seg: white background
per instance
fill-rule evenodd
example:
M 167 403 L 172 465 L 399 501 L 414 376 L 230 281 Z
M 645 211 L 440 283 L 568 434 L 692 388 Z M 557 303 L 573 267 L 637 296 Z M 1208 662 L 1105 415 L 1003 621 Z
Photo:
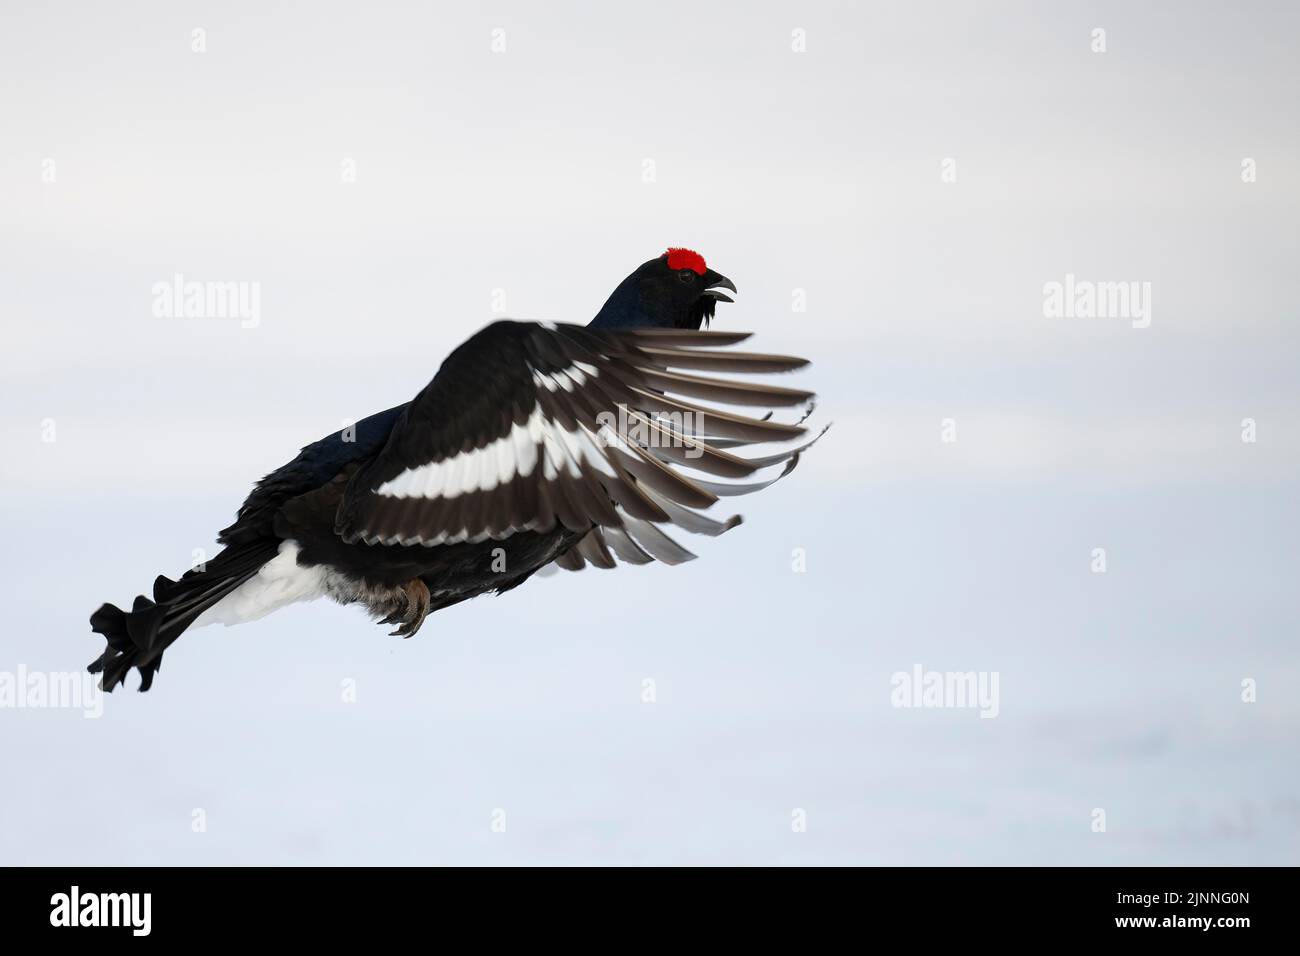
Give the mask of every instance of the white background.
M 740 504 L 747 524 L 718 540 L 690 539 L 701 559 L 687 566 L 564 575 L 438 613 L 411 642 L 387 637 L 355 608 L 303 605 L 241 628 L 196 630 L 174 645 L 150 694 L 114 693 L 97 721 L 70 710 L 1 709 L 0 863 L 1296 863 L 1300 857 L 1297 436 L 1298 14 L 1292 3 L 1019 4 L 661 3 L 651 4 L 7 3 L 0 18 L 0 504 L 4 525 L 0 670 L 76 671 L 103 648 L 85 621 L 102 600 L 122 604 L 211 545 L 255 479 L 344 422 L 411 398 L 457 343 L 490 319 L 494 288 L 516 318 L 587 321 L 621 277 L 669 244 L 696 247 L 741 289 L 717 327 L 755 330 L 757 349 L 805 354 L 831 432 L 788 481 Z M 1000 673 L 1000 715 L 890 707 L 890 675 L 914 666 Z M 176 275 L 261 283 L 262 321 L 154 318 L 151 287 Z M 1044 318 L 1043 285 L 1065 278 L 1152 283 L 1152 321 Z M 1096 547 L 1107 549 L 1107 573 L 1089 570 Z M 641 703 L 643 679 L 656 681 L 658 703 Z M 956 421 L 957 442 L 940 442 L 942 419 Z M 206 29 L 206 53 L 191 52 L 192 29 Z M 1242 443 L 1242 419 L 1256 420 L 1258 441 Z

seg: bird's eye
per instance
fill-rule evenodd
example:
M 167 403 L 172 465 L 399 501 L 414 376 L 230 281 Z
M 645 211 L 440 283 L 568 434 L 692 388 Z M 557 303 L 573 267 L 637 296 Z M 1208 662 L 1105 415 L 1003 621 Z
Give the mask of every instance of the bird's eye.
M 694 271 L 689 269 L 683 269 L 678 271 L 678 278 L 684 282 L 689 282 L 693 281 L 696 275 Z

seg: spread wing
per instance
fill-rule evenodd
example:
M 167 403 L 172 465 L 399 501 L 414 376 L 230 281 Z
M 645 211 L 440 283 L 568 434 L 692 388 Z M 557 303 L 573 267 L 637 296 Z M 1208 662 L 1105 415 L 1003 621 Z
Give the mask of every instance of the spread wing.
M 694 557 L 660 529 L 669 524 L 690 532 L 717 535 L 739 523 L 739 516 L 720 521 L 699 513 L 722 497 L 758 491 L 790 471 L 806 445 L 749 460 L 727 450 L 757 443 L 794 441 L 807 432 L 801 423 L 784 424 L 699 403 L 771 407 L 805 405 L 812 392 L 698 372 L 761 373 L 790 371 L 808 364 L 804 359 L 728 351 L 724 348 L 749 338 L 747 333 L 656 329 L 592 330 L 581 326 L 502 321 L 484 328 L 450 355 L 430 384 L 407 406 L 382 451 L 352 478 L 337 514 L 336 531 L 349 543 L 432 546 L 499 539 L 524 530 L 547 532 L 558 526 L 589 534 L 557 562 L 563 567 L 614 566 L 614 555 L 629 563 L 677 563 Z M 765 481 L 744 481 L 758 470 L 784 464 L 782 473 Z

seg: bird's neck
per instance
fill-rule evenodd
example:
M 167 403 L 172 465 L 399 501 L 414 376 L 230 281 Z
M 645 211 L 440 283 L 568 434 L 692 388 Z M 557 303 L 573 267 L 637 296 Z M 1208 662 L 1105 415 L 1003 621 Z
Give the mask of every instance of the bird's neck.
M 634 283 L 625 279 L 614 291 L 598 313 L 589 324 L 589 328 L 625 328 L 648 327 L 659 325 Z
M 652 290 L 648 292 L 634 281 L 634 277 L 630 277 L 618 286 L 592 321 L 588 324 L 588 328 L 699 328 L 704 314 L 706 300 L 702 299 L 696 305 L 690 306 L 663 300 Z

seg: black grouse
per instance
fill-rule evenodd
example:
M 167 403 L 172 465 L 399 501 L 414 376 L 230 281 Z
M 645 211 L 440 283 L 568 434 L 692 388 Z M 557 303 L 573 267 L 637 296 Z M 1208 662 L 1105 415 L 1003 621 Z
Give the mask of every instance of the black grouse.
M 702 330 L 735 287 L 693 251 L 674 248 L 643 264 L 621 282 L 588 326 L 497 320 L 452 351 L 430 383 L 411 402 L 376 414 L 304 448 L 296 458 L 259 481 L 219 540 L 224 550 L 178 580 L 157 577 L 152 600 L 139 595 L 129 612 L 105 603 L 90 618 L 92 629 L 108 640 L 104 653 L 89 666 L 110 692 L 136 667 L 148 691 L 167 648 L 190 626 L 250 621 L 293 602 L 327 596 L 342 604 L 360 603 L 399 635 L 412 636 L 430 613 L 484 593 L 509 591 L 549 564 L 572 570 L 659 561 L 672 565 L 695 557 L 660 529 L 667 524 L 695 534 L 717 535 L 740 523 L 739 515 L 720 521 L 699 513 L 722 497 L 752 493 L 790 473 L 807 445 L 749 459 L 727 451 L 744 445 L 792 441 L 807 433 L 802 421 L 783 423 L 698 403 L 768 408 L 811 405 L 812 392 L 697 373 L 777 373 L 806 366 L 805 359 L 726 350 L 749 334 Z M 735 481 L 779 464 L 781 473 L 761 481 Z

